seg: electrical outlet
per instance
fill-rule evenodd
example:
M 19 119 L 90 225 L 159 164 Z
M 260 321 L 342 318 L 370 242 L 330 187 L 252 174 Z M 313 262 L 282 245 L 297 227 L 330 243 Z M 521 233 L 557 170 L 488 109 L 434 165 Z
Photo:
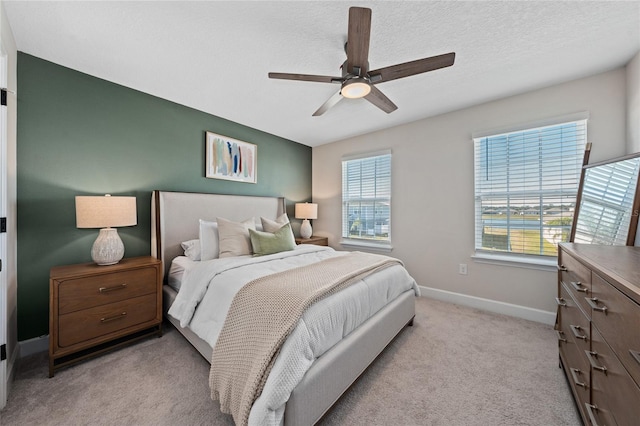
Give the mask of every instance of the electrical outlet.
M 467 275 L 467 264 L 462 263 L 460 264 L 459 265 L 459 274 L 463 275 Z

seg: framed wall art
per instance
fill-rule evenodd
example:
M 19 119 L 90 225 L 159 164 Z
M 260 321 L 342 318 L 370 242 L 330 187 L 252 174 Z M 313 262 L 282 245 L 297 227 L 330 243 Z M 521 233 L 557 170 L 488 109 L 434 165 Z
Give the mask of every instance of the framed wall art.
M 257 183 L 257 145 L 241 141 L 211 132 L 206 131 L 206 155 L 205 174 L 207 178 L 212 178 L 249 183 Z

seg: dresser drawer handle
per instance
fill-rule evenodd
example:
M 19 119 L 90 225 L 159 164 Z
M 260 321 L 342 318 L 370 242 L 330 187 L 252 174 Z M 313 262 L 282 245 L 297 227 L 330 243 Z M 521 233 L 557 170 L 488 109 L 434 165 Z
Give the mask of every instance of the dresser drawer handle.
M 558 341 L 566 343 L 567 341 L 566 337 L 565 339 L 564 336 L 564 332 L 559 330 L 556 331 Z
M 595 405 L 590 404 L 585 402 L 585 406 L 588 413 L 589 418 L 591 422 L 592 426 L 599 426 L 599 425 L 596 420 L 595 417 L 594 411 L 598 411 L 598 407 Z
M 127 286 L 127 284 L 125 283 L 119 285 L 110 287 L 101 287 L 99 288 L 99 292 L 101 293 L 112 292 L 110 291 L 125 289 Z
M 607 373 L 607 368 L 603 366 L 597 364 L 596 360 L 598 356 L 598 353 L 596 352 L 585 350 L 585 352 L 593 369 L 598 370 L 602 372 L 606 375 Z
M 579 334 L 580 330 L 582 330 L 582 327 L 578 325 L 570 325 L 570 327 L 573 333 L 576 338 L 581 339 L 586 341 L 588 340 L 588 336 L 587 335 Z
M 559 271 L 564 272 L 568 271 L 568 269 L 563 265 L 558 265 L 557 268 Z
M 578 281 L 579 282 L 571 282 L 571 284 L 575 290 L 579 292 L 588 293 L 588 288 L 584 286 L 583 285 L 582 283 Z
M 585 299 L 589 305 L 590 305 L 593 310 L 602 312 L 606 314 L 607 312 L 607 307 L 605 306 L 598 306 L 599 299 L 595 297 L 591 298 L 585 297 Z
M 578 369 L 572 368 L 570 368 L 570 371 L 574 382 L 576 386 L 579 386 L 585 388 L 583 389 L 587 389 L 587 385 L 583 382 L 578 381 L 577 375 L 580 374 L 581 376 L 582 372 Z
M 559 297 L 561 298 L 556 297 L 555 299 L 557 303 L 557 305 L 562 307 L 566 307 L 567 305 L 566 301 L 563 298 Z
M 634 359 L 636 359 L 634 360 L 640 364 L 640 352 L 636 351 L 630 349 L 629 351 Z
M 120 314 L 109 317 L 104 317 L 99 320 L 103 323 L 107 322 L 112 321 L 126 317 L 127 313 L 125 312 L 120 313 Z

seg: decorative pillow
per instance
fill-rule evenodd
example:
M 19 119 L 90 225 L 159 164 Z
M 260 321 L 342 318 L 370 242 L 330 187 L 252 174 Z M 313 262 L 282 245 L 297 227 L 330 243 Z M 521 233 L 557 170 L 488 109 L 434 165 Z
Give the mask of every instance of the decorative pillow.
M 249 234 L 249 230 L 255 230 L 255 222 L 253 218 L 248 219 L 242 222 L 235 222 L 222 218 L 217 218 L 219 241 L 219 257 L 222 258 L 235 256 L 248 255 L 252 255 L 252 247 Z
M 276 218 L 275 221 L 262 217 L 261 218 L 262 227 L 265 232 L 269 232 L 273 233 L 278 231 L 284 224 L 290 223 L 286 213 Z
M 289 222 L 273 233 L 257 231 L 252 229 L 249 230 L 250 237 L 253 250 L 255 256 L 261 256 L 295 249 L 296 245 L 294 237 Z
M 187 256 L 190 260 L 197 261 L 201 261 L 201 245 L 199 239 L 195 239 L 180 243 L 184 252 L 185 256 Z
M 200 240 L 201 261 L 219 258 L 219 244 L 218 225 L 216 222 L 206 221 L 201 219 L 199 220 L 200 228 L 199 232 Z

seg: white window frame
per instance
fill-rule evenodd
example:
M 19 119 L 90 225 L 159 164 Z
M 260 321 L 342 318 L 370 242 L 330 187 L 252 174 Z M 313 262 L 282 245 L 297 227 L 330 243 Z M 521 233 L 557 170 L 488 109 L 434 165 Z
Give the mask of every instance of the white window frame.
M 483 213 L 480 211 L 481 202 L 478 198 L 476 185 L 474 184 L 475 209 L 474 210 L 474 243 L 475 251 L 471 258 L 478 262 L 546 270 L 555 270 L 557 262 L 556 256 L 552 256 L 525 254 L 510 252 L 487 250 L 478 245 L 478 227 L 481 223 L 478 215 Z M 485 138 L 514 133 L 524 132 L 540 128 L 556 126 L 573 122 L 584 121 L 584 144 L 587 140 L 587 121 L 589 117 L 588 112 L 578 112 L 580 113 L 571 114 L 554 118 L 510 127 L 479 132 L 472 135 L 472 139 L 474 143 L 474 151 L 478 141 Z M 476 179 L 478 166 L 477 161 L 476 154 L 474 154 L 474 180 Z M 577 184 L 575 190 L 577 198 Z
M 391 238 L 391 191 L 392 169 L 392 154 L 391 149 L 345 156 L 342 159 L 342 188 L 345 188 L 345 163 L 356 160 L 374 159 L 379 157 L 388 156 L 389 160 L 390 173 L 389 180 L 389 191 L 388 196 L 378 197 L 369 200 L 379 202 L 387 202 L 389 205 L 389 218 L 387 238 L 382 240 L 376 240 L 369 238 L 364 238 L 350 237 L 345 230 L 349 227 L 348 220 L 349 213 L 346 206 L 350 199 L 345 198 L 345 194 L 343 189 L 342 195 L 341 212 L 342 219 L 341 224 L 341 234 L 342 238 L 340 244 L 346 247 L 351 247 L 355 249 L 362 248 L 370 249 L 387 252 L 392 251 Z

